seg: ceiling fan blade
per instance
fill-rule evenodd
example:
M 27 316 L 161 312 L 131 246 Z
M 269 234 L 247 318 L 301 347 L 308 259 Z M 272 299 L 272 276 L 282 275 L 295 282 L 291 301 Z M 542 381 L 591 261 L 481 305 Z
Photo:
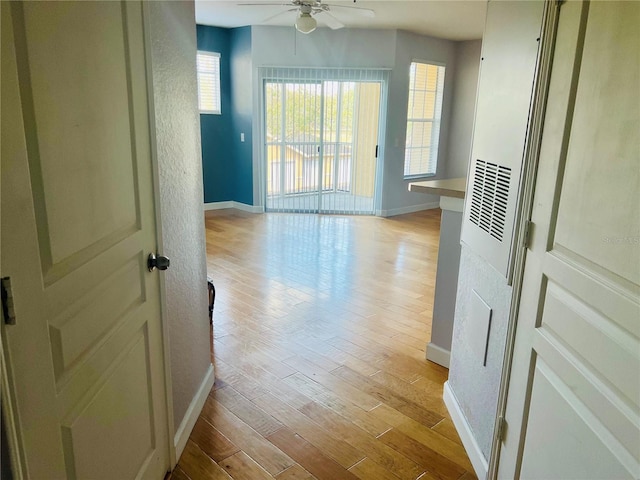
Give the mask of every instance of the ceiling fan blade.
M 322 20 L 327 26 L 333 30 L 334 30 L 346 27 L 341 22 L 327 11 L 322 11 L 314 15 Z
M 277 13 L 264 19 L 259 22 L 260 24 L 264 24 L 282 15 L 285 15 L 290 12 L 299 10 L 296 8 L 291 8 L 293 9 L 288 9 Z
M 329 4 L 323 3 L 322 5 L 329 6 L 332 10 L 337 9 L 348 9 L 350 13 L 358 14 L 364 17 L 373 18 L 375 17 L 375 11 L 370 9 L 363 8 L 344 5 Z

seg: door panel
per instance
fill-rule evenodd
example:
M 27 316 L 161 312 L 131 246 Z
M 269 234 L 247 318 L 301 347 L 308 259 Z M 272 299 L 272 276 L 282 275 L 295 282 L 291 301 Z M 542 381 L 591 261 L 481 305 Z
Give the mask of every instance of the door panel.
M 126 313 L 144 303 L 144 278 L 139 273 L 144 267 L 144 260 L 143 255 L 136 255 L 113 274 L 100 282 L 77 302 L 64 310 L 49 322 L 53 359 L 57 379 L 70 369 L 74 363 L 106 333 L 110 331 L 116 323 L 122 320 Z
M 148 393 L 152 388 L 150 374 L 146 360 L 149 356 L 147 331 L 144 326 L 133 339 L 133 345 L 127 347 L 113 363 L 113 368 L 99 384 L 97 389 L 83 407 L 66 418 L 62 424 L 63 447 L 67 466 L 73 466 L 74 477 L 92 479 L 135 478 L 138 473 L 151 458 L 154 453 L 156 441 L 152 407 Z
M 15 379 L 16 401 L 26 468 L 31 478 L 160 478 L 169 467 L 167 421 L 158 273 L 146 271 L 146 256 L 156 248 L 145 52 L 142 7 L 139 2 L 2 2 L 2 274 L 11 277 L 18 324 L 3 327 L 9 366 Z
M 33 192 L 44 273 L 95 243 L 105 249 L 135 229 L 140 220 L 133 177 L 135 168 L 136 136 L 129 117 L 131 98 L 128 57 L 114 53 L 130 48 L 121 6 L 116 3 L 107 8 L 98 1 L 80 11 L 72 2 L 60 2 L 43 9 L 38 3 L 27 2 L 20 8 L 14 8 L 16 48 L 21 95 L 25 111 L 25 127 L 31 175 L 35 183 Z M 104 19 L 100 29 L 84 19 L 97 17 Z M 80 95 L 87 101 L 80 105 L 73 101 Z
M 640 149 L 640 59 L 636 53 L 640 40 L 640 4 L 633 2 L 569 2 L 561 6 L 532 216 L 533 238 L 527 255 L 507 406 L 508 434 L 500 457 L 499 478 L 640 478 L 640 270 L 640 218 L 637 212 L 640 184 L 638 153 Z
M 532 395 L 531 417 L 537 420 L 530 422 L 527 435 L 528 449 L 536 454 L 525 456 L 522 469 L 522 478 L 543 479 L 549 478 L 549 465 L 553 466 L 554 478 L 589 480 L 599 480 L 607 478 L 618 479 L 631 478 L 607 446 L 609 442 L 605 431 L 591 428 L 589 415 L 590 411 L 580 404 L 564 381 L 556 377 L 553 370 L 540 359 L 537 363 Z M 548 425 L 554 426 L 550 436 Z
M 371 211 L 373 211 L 373 203 L 377 161 L 377 149 L 379 125 L 379 116 L 381 93 L 381 82 L 360 82 L 356 87 L 356 95 L 355 122 L 356 126 L 354 134 L 355 138 L 353 161 L 351 176 L 351 191 L 356 196 L 371 198 Z
M 555 248 L 562 248 L 582 257 L 613 274 L 620 276 L 636 285 L 640 284 L 640 275 L 637 234 L 640 229 L 640 215 L 630 215 L 625 205 L 637 204 L 640 185 L 640 169 L 637 162 L 640 145 L 637 91 L 640 85 L 637 48 L 640 43 L 637 6 L 634 2 L 619 2 L 613 13 L 601 2 L 594 2 L 590 9 L 578 86 L 565 166 L 565 173 L 554 240 Z

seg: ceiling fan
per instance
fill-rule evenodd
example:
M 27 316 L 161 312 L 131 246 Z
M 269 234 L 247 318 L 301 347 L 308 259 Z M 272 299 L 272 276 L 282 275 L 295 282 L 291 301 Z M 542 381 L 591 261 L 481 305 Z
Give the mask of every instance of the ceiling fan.
M 345 26 L 333 15 L 329 12 L 334 10 L 338 11 L 342 9 L 365 17 L 373 18 L 376 13 L 372 10 L 359 7 L 322 3 L 322 0 L 292 0 L 288 3 L 243 3 L 238 5 L 247 6 L 274 6 L 293 7 L 285 10 L 265 19 L 260 23 L 264 23 L 289 12 L 295 11 L 299 11 L 300 13 L 295 22 L 295 27 L 300 33 L 308 34 L 314 31 L 317 26 L 316 16 L 331 29 L 339 29 Z

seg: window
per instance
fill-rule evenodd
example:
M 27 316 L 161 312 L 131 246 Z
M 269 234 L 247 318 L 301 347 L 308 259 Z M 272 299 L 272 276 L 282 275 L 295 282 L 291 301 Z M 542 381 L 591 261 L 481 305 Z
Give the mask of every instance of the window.
M 199 107 L 200 113 L 215 114 L 221 114 L 220 72 L 220 54 L 215 52 L 209 52 L 197 51 L 197 67 L 198 95 Z
M 424 63 L 412 62 L 410 68 L 410 77 L 405 154 L 404 174 L 405 178 L 435 175 L 436 170 L 444 81 L 445 67 Z

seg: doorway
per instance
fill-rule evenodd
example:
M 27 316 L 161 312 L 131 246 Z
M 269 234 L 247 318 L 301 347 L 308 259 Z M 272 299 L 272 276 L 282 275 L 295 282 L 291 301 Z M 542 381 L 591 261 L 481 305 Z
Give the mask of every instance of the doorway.
M 266 190 L 266 211 L 283 212 L 351 214 L 374 214 L 377 180 L 381 109 L 384 83 L 382 72 L 372 75 L 370 71 L 303 70 L 304 75 L 297 75 L 290 69 L 272 69 L 263 79 L 265 192 Z

